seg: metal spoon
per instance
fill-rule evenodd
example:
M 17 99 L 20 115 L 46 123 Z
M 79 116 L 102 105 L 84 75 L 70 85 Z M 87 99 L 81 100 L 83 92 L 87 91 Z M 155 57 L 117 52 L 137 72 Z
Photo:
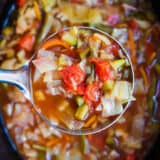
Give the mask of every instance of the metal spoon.
M 80 129 L 74 130 L 59 126 L 60 125 L 54 124 L 46 117 L 41 113 L 34 103 L 33 92 L 32 86 L 32 82 L 31 67 L 32 61 L 38 52 L 38 48 L 35 53 L 24 65 L 24 66 L 17 70 L 10 70 L 0 69 L 0 82 L 3 83 L 7 83 L 12 85 L 17 86 L 27 99 L 28 100 L 29 100 L 38 115 L 48 124 L 62 132 L 74 135 L 80 135 L 91 134 L 96 133 L 108 128 L 117 122 L 123 115 L 127 109 L 130 105 L 130 102 L 128 102 L 124 108 L 122 113 L 115 118 L 110 124 L 106 123 L 93 129 L 89 128 L 85 129 Z M 133 93 L 134 85 L 134 75 L 133 66 L 129 56 L 127 53 L 127 52 L 123 46 L 115 39 L 113 37 L 106 33 L 97 29 L 90 27 L 86 27 L 78 26 L 77 29 L 89 30 L 93 32 L 97 32 L 107 37 L 115 42 L 119 46 L 122 51 L 125 58 L 127 58 L 130 65 L 130 69 L 132 78 L 132 89 L 131 94 Z M 43 41 L 42 44 L 45 42 L 46 41 L 52 38 L 58 34 L 58 32 L 56 32 Z M 67 28 L 63 30 L 68 30 L 72 28 Z M 40 47 L 41 45 L 41 44 L 39 45 Z

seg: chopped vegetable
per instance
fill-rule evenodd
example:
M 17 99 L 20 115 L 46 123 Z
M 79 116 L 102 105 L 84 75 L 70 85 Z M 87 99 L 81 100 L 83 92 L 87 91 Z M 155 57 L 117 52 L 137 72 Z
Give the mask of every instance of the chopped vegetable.
M 63 36 L 62 38 L 63 40 L 71 45 L 76 45 L 77 41 L 77 36 L 76 38 L 73 34 L 72 36 L 71 33 L 66 32 Z
M 123 108 L 122 104 L 117 101 L 116 103 L 114 100 L 113 100 L 106 98 L 102 98 L 101 102 L 102 101 L 103 110 L 102 111 L 102 117 L 108 117 L 116 115 L 122 113 L 123 109 Z
M 104 92 L 107 91 L 111 91 L 113 89 L 114 85 L 114 81 L 112 80 L 106 80 L 103 85 L 102 88 Z
M 113 78 L 113 73 L 112 69 L 110 65 L 107 61 L 103 61 L 99 60 L 101 61 L 96 61 L 95 63 L 95 67 L 96 73 L 101 81 L 110 80 L 114 79 Z
M 65 67 L 65 68 L 61 70 L 61 75 L 64 82 L 68 89 L 70 89 L 72 91 L 77 91 L 78 87 L 78 85 L 82 83 L 83 82 L 85 78 L 85 74 L 79 66 L 75 64 L 72 65 L 67 67 Z
M 26 4 L 27 0 L 16 0 L 16 5 L 17 3 L 18 7 L 22 7 Z
M 83 5 L 75 4 L 71 4 L 66 2 L 62 2 L 64 3 L 61 3 L 60 8 L 61 10 L 70 21 L 70 22 L 75 23 L 86 23 L 97 24 L 101 22 L 102 20 L 102 18 L 100 14 L 97 9 L 92 8 L 92 9 L 87 7 Z
M 41 41 L 46 37 L 52 26 L 53 22 L 53 20 L 54 20 L 52 15 L 49 13 L 45 13 L 43 25 L 38 33 L 36 41 L 36 46 L 38 46 Z
M 75 117 L 79 120 L 85 120 L 86 119 L 89 112 L 89 108 L 87 104 L 83 104 L 82 106 L 79 106 L 75 114 Z
M 88 55 L 90 50 L 89 49 L 88 47 L 87 49 L 86 49 L 79 53 L 79 55 L 82 60 L 88 56 L 86 55 Z
M 115 69 L 113 70 L 117 70 L 122 67 L 126 64 L 126 61 L 123 59 L 119 59 L 117 60 L 113 60 L 115 61 L 111 62 L 111 66 Z
M 156 72 L 160 75 L 160 64 L 156 63 L 158 64 L 155 64 L 155 68 Z
M 96 32 L 93 36 L 97 39 L 101 40 L 101 41 L 107 45 L 111 45 L 111 43 L 109 39 L 107 37 L 97 33 Z
M 48 57 L 44 57 L 37 59 L 32 61 L 32 62 L 36 67 L 39 71 L 41 73 L 42 73 L 53 70 L 57 68 L 57 64 L 51 59 Z
M 81 147 L 83 154 L 88 154 L 90 150 L 90 145 L 86 136 L 82 135 L 81 138 Z
M 84 96 L 86 102 L 90 103 L 91 102 L 98 102 L 100 98 L 101 93 L 100 90 L 100 84 L 96 82 L 90 84 L 86 87 L 85 91 L 85 95 L 84 93 L 85 98 Z
M 79 96 L 76 97 L 76 102 L 78 106 L 82 106 L 84 104 L 84 100 L 83 97 Z
M 111 92 L 111 97 L 115 98 L 122 103 L 125 103 L 131 100 L 132 99 L 131 90 L 131 83 L 130 83 L 126 81 L 116 81 L 112 91 Z
M 69 48 L 69 45 L 65 42 L 57 39 L 54 39 L 50 40 L 46 42 L 43 44 L 42 44 L 41 48 L 44 49 L 48 49 L 52 47 L 59 46 L 66 47 L 64 48 Z
M 120 45 L 108 36 L 99 31 L 82 27 L 74 27 L 70 28 L 67 28 L 56 33 L 41 44 L 36 56 L 32 61 L 34 67 L 33 72 L 33 78 L 37 77 L 33 84 L 33 90 L 40 91 L 45 95 L 45 101 L 41 95 L 35 97 L 35 103 L 43 114 L 50 120 L 56 119 L 56 122 L 63 127 L 73 130 L 95 128 L 100 125 L 111 122 L 113 118 L 116 118 L 124 109 L 127 103 L 133 100 L 132 93 L 131 69 L 130 64 Z M 62 102 L 67 102 L 65 106 Z M 38 97 L 42 97 L 40 101 Z M 50 112 L 45 111 L 50 109 Z M 38 76 L 35 74 L 39 73 Z
M 18 45 L 19 43 L 19 46 L 27 51 L 31 51 L 33 47 L 35 39 L 34 36 L 28 33 L 26 34 L 20 39 Z

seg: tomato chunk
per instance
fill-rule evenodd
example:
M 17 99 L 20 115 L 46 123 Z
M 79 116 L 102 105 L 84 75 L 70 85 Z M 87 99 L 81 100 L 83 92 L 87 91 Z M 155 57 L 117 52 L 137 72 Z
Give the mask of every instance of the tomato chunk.
M 136 158 L 134 153 L 132 154 L 127 154 L 126 159 L 127 160 L 135 160 Z
M 78 65 L 74 64 L 70 66 L 68 66 L 66 67 L 61 70 L 61 76 L 64 83 L 68 90 L 69 91 L 73 92 L 78 91 L 82 92 L 82 87 L 78 87 L 85 79 L 85 75 L 86 77 L 85 73 Z
M 20 39 L 18 45 L 19 43 L 19 46 L 27 51 L 31 51 L 33 47 L 35 39 L 36 38 L 32 35 L 28 33 L 29 34 L 26 34 Z
M 23 7 L 27 1 L 28 0 L 17 0 L 16 2 L 18 6 L 19 7 Z
M 100 87 L 100 83 L 96 82 L 89 84 L 85 89 L 84 97 L 87 104 L 91 104 L 92 102 L 95 103 L 99 101 L 101 94 Z
M 110 80 L 112 80 L 114 76 L 113 73 L 113 71 L 110 64 L 105 60 L 103 60 L 99 58 L 92 58 L 88 61 L 91 62 L 93 62 L 95 65 L 95 69 L 96 73 L 101 81 Z

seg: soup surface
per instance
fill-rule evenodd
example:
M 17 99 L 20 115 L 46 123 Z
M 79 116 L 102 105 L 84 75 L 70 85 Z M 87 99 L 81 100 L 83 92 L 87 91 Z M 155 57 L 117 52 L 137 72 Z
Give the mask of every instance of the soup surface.
M 0 37 L 0 68 L 15 69 L 23 65 L 32 55 L 34 48 L 48 35 L 56 31 L 62 30 L 66 27 L 78 25 L 84 26 L 90 26 L 98 28 L 110 34 L 120 41 L 127 50 L 131 58 L 134 67 L 135 75 L 135 83 L 134 96 L 136 100 L 132 102 L 127 111 L 117 124 L 100 133 L 91 135 L 81 136 L 73 136 L 61 133 L 47 125 L 39 118 L 30 105 L 16 87 L 6 85 L 2 85 L 0 91 L 2 95 L 0 99 L 3 112 L 7 127 L 20 153 L 25 160 L 105 160 L 142 160 L 150 148 L 154 141 L 159 130 L 159 123 L 160 79 L 160 63 L 159 58 L 160 30 L 160 26 L 155 17 L 149 4 L 143 0 L 110 0 L 106 1 L 100 0 L 56 0 L 37 0 L 33 1 L 17 0 L 17 8 L 12 17 L 14 17 L 8 26 L 4 28 Z
M 58 33 L 43 43 L 38 50 L 35 57 L 32 62 L 33 64 L 33 90 L 34 102 L 41 114 L 45 116 L 54 123 L 64 124 L 68 128 L 74 130 L 84 128 L 95 128 L 100 124 L 109 123 L 113 121 L 118 115 L 122 113 L 127 103 L 132 100 L 132 71 L 129 60 L 119 45 L 106 35 L 95 30 L 84 28 L 73 27 Z

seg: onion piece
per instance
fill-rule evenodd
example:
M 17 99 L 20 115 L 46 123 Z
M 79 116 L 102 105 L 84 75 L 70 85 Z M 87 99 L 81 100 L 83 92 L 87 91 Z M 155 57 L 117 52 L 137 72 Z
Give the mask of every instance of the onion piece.
M 122 104 L 114 100 L 108 99 L 104 97 L 103 97 L 101 101 L 102 101 L 102 106 L 103 108 L 102 113 L 102 117 L 107 117 L 116 115 L 122 113 L 123 109 L 123 108 Z

